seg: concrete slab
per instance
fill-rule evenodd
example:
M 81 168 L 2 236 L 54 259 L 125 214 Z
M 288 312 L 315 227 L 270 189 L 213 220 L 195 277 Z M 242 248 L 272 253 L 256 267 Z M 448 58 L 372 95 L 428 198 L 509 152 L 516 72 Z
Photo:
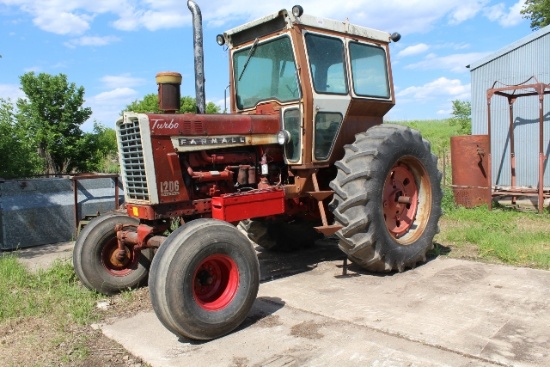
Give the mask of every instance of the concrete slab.
M 550 307 L 550 272 L 448 259 L 438 259 L 405 273 L 383 276 L 372 275 L 359 271 L 350 271 L 348 276 L 342 276 L 341 261 L 333 260 L 322 262 L 305 272 L 262 284 L 258 298 L 246 322 L 234 333 L 213 341 L 202 343 L 179 339 L 163 328 L 151 311 L 101 327 L 104 334 L 122 344 L 129 351 L 155 367 L 192 365 L 231 366 L 353 366 L 357 365 L 380 366 L 550 366 Z
M 17 250 L 13 252 L 18 256 L 19 261 L 31 271 L 35 272 L 39 270 L 44 270 L 50 267 L 55 261 L 71 259 L 74 246 L 74 241 L 45 245 Z

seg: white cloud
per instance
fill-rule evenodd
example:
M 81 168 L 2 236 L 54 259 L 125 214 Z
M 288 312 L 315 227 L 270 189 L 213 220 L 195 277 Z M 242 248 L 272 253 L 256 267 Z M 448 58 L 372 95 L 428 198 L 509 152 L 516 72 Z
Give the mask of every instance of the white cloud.
M 472 46 L 469 44 L 464 42 L 460 43 L 449 42 L 447 43 L 437 44 L 432 46 L 432 48 L 437 49 L 448 49 L 461 50 L 470 48 Z
M 518 2 L 506 9 L 506 5 L 504 3 L 500 3 L 493 6 L 488 7 L 484 9 L 484 14 L 489 20 L 498 22 L 501 26 L 505 27 L 509 27 L 514 26 L 518 24 L 523 21 L 523 17 L 521 13 L 520 13 L 523 8 L 525 4 L 525 0 L 519 0 Z
M 445 56 L 438 56 L 435 54 L 430 54 L 425 57 L 425 59 L 419 62 L 407 65 L 404 69 L 422 69 L 424 70 L 441 69 L 449 70 L 453 72 L 468 72 L 466 65 L 481 59 L 489 54 L 489 52 L 477 52 L 475 53 L 453 54 Z
M 131 8 L 129 0 L 96 0 L 92 1 L 86 0 L 50 0 L 46 1 L 26 0 L 0 0 L 0 4 L 17 8 L 22 12 L 30 15 L 34 24 L 39 28 L 47 32 L 63 35 L 80 35 L 90 29 L 96 16 L 102 14 L 120 14 Z
M 443 77 L 439 78 L 421 86 L 412 86 L 404 89 L 397 93 L 397 97 L 402 97 L 406 99 L 422 102 L 429 100 L 445 98 L 460 99 L 468 99 L 470 96 L 470 84 L 462 84 L 462 81 L 458 79 L 450 79 Z
M 108 88 L 113 89 L 119 88 L 120 86 L 124 86 L 128 88 L 139 86 L 145 84 L 147 81 L 141 78 L 132 77 L 129 73 L 118 75 L 108 75 L 101 78 L 101 82 Z
M 420 54 L 425 52 L 431 47 L 424 43 L 422 43 L 411 46 L 409 46 L 404 49 L 397 54 L 398 57 L 403 57 L 415 55 Z
M 79 38 L 70 40 L 70 41 L 64 43 L 66 47 L 73 48 L 80 46 L 94 46 L 98 47 L 101 46 L 105 46 L 121 40 L 117 37 L 113 36 L 106 36 L 102 37 L 94 36 L 84 36 Z
M 19 85 L 11 84 L 0 84 L 0 98 L 7 100 L 9 99 L 13 102 L 14 102 L 19 98 L 24 98 L 25 94 L 21 90 Z
M 45 31 L 61 35 L 74 34 L 82 34 L 90 28 L 90 24 L 91 17 L 86 15 L 78 15 L 73 13 L 62 11 L 58 13 L 56 9 L 44 8 L 43 11 L 36 13 L 32 22 L 39 28 Z
M 167 29 L 180 27 L 183 25 L 190 25 L 190 15 L 183 8 L 179 7 L 173 10 L 169 9 L 156 11 L 154 10 L 128 12 L 124 12 L 113 24 L 117 29 L 129 31 L 137 29 L 141 27 L 153 31 L 161 29 Z
M 100 93 L 95 96 L 90 100 L 103 103 L 118 104 L 118 101 L 123 100 L 127 100 L 130 98 L 135 98 L 137 92 L 133 89 L 126 87 L 120 87 L 109 91 Z
M 456 6 L 450 14 L 449 16 L 451 24 L 459 24 L 463 22 L 476 16 L 484 7 L 490 0 L 481 0 L 479 1 L 464 1 L 462 5 Z
M 489 0 L 448 0 L 444 1 L 430 0 L 389 0 L 382 2 L 371 0 L 358 0 L 351 2 L 338 2 L 331 0 L 302 0 L 301 3 L 306 13 L 339 20 L 348 19 L 353 23 L 389 31 L 399 31 L 403 33 L 426 32 L 434 28 L 435 23 L 446 18 L 450 24 L 459 24 L 483 12 L 490 19 L 506 26 L 517 24 L 522 0 L 510 8 L 508 12 L 498 5 L 488 7 Z M 142 28 L 153 30 L 186 26 L 191 26 L 190 15 L 184 0 L 144 0 L 140 1 L 122 0 L 51 0 L 47 1 L 25 0 L 0 0 L 0 4 L 19 8 L 23 12 L 31 16 L 35 25 L 45 31 L 58 34 L 75 36 L 80 35 L 91 29 L 96 18 L 106 15 L 113 17 L 112 26 L 120 30 L 134 30 Z M 256 3 L 252 7 L 249 0 L 212 0 L 200 4 L 204 21 L 208 25 L 220 25 L 240 23 L 273 13 L 283 8 L 289 8 L 289 3 L 285 0 L 276 0 Z
M 91 131 L 93 127 L 93 121 L 96 121 L 108 127 L 113 127 L 121 112 L 127 105 L 139 98 L 139 93 L 134 89 L 127 87 L 122 87 L 120 88 L 116 88 L 100 93 L 87 99 L 85 105 L 92 108 L 93 113 L 89 120 L 84 123 L 82 127 L 83 131 Z

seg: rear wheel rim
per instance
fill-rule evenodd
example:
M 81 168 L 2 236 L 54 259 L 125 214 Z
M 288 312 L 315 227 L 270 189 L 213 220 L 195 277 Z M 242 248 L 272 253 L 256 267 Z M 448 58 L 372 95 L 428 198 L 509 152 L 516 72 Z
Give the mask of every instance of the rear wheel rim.
M 419 190 L 416 182 L 414 173 L 408 165 L 403 162 L 399 161 L 392 167 L 387 176 L 385 181 L 382 201 L 384 221 L 387 229 L 392 236 L 397 239 L 408 233 L 412 228 L 416 218 L 418 207 Z
M 197 267 L 194 273 L 193 280 L 193 295 L 195 300 L 200 307 L 209 311 L 218 311 L 229 305 L 234 298 L 237 292 L 239 283 L 239 275 L 238 266 L 232 258 L 226 255 L 220 254 L 216 254 L 206 257 Z

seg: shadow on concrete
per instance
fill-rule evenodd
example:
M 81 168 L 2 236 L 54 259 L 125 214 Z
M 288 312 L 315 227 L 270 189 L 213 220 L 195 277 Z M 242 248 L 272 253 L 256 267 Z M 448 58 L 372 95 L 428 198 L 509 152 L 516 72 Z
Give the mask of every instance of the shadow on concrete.
M 364 275 L 378 277 L 389 277 L 393 276 L 399 272 L 397 270 L 385 273 L 381 273 L 373 272 L 366 270 L 354 263 L 348 260 L 349 261 L 342 261 L 342 264 L 336 266 L 342 270 L 342 274 L 334 277 L 338 279 L 343 279 L 353 277 L 358 277 Z M 426 262 L 422 263 L 422 262 L 416 264 L 416 267 L 420 267 L 436 259 L 440 256 L 449 254 L 451 252 L 451 248 L 438 243 L 434 243 L 434 248 L 426 253 Z M 406 268 L 405 272 L 411 269 L 410 268 Z M 346 258 L 342 253 L 342 259 Z
M 338 247 L 337 241 L 329 239 L 317 240 L 314 246 L 290 252 L 278 252 L 266 250 L 259 246 L 256 246 L 257 255 L 260 263 L 260 282 L 265 282 L 309 271 L 317 267 L 319 263 L 333 260 L 344 259 L 345 256 Z
M 252 308 L 244 322 L 235 330 L 238 331 L 247 328 L 255 324 L 260 323 L 269 323 L 268 318 L 280 309 L 284 307 L 286 303 L 280 298 L 276 297 L 258 297 L 255 301 Z
M 74 241 L 69 241 L 67 242 L 62 242 L 53 244 L 49 244 L 37 246 L 30 248 L 19 248 L 4 250 L 3 252 L 7 254 L 9 253 L 17 256 L 18 258 L 27 260 L 38 259 L 45 257 L 53 256 L 56 254 L 71 253 L 74 246 Z
M 286 303 L 280 298 L 276 297 L 258 297 L 255 301 L 245 320 L 241 324 L 240 326 L 230 333 L 231 334 L 244 330 L 254 325 L 263 323 L 268 324 L 276 324 L 278 320 L 270 320 L 270 316 L 272 315 L 285 306 Z M 179 337 L 178 342 L 187 344 L 200 346 L 215 341 L 215 339 L 213 340 L 202 341 Z

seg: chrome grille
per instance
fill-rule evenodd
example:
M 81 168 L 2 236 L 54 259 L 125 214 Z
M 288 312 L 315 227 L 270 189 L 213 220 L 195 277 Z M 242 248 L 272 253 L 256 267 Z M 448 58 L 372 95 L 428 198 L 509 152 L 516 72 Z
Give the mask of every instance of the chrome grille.
M 134 119 L 129 119 L 130 123 L 125 123 L 118 125 L 119 133 L 119 149 L 121 156 L 121 169 L 125 186 L 125 191 L 127 198 L 138 200 L 150 201 L 149 189 L 147 183 L 142 145 L 138 118 Z

